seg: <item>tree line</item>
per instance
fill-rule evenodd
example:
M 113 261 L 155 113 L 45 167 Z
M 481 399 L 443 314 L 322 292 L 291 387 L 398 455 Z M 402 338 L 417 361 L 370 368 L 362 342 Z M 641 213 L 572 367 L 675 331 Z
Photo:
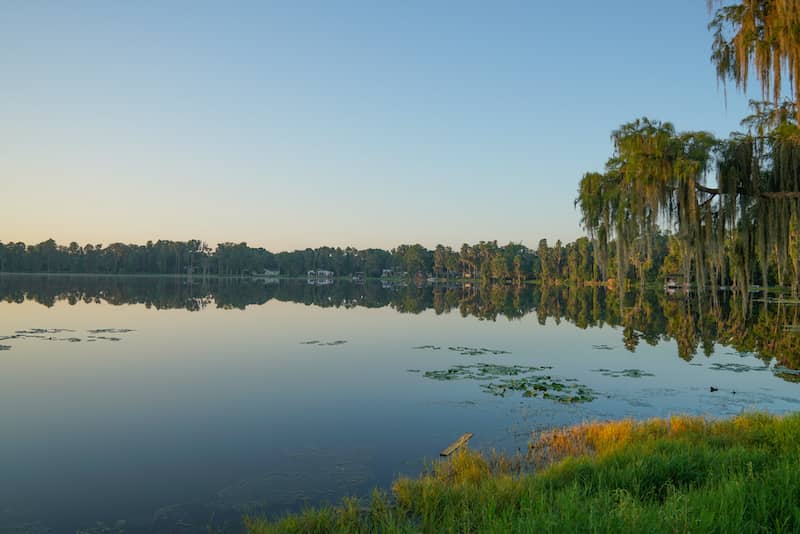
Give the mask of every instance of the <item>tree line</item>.
M 464 244 L 457 249 L 441 244 L 430 250 L 419 244 L 404 244 L 392 249 L 323 247 L 275 253 L 260 247 L 251 247 L 244 243 L 220 243 L 213 249 L 200 240 L 176 241 L 149 241 L 144 245 L 115 243 L 104 247 L 100 244 L 79 245 L 74 242 L 66 246 L 59 245 L 52 239 L 33 245 L 18 242 L 0 243 L 0 273 L 51 273 L 136 275 L 140 274 L 218 276 L 247 276 L 263 274 L 265 270 L 280 272 L 280 276 L 303 277 L 310 271 L 329 270 L 336 276 L 378 278 L 384 275 L 393 278 L 468 279 L 484 283 L 501 282 L 516 285 L 531 281 L 553 284 L 579 285 L 600 282 L 619 277 L 614 246 L 605 256 L 612 266 L 605 269 L 596 254 L 596 243 L 585 236 L 563 245 L 559 240 L 552 245 L 542 238 L 534 250 L 516 242 L 500 245 L 495 241 L 482 241 L 474 245 Z M 652 239 L 651 255 L 641 272 L 650 281 L 680 269 L 677 255 L 681 250 L 675 236 L 656 232 Z
M 559 241 L 551 245 L 543 238 L 535 250 L 518 243 L 499 244 L 495 241 L 483 241 L 473 245 L 464 244 L 458 250 L 441 244 L 430 250 L 420 244 L 404 244 L 390 250 L 329 247 L 274 253 L 259 247 L 251 247 L 244 243 L 220 243 L 213 249 L 200 240 L 176 241 L 149 241 L 144 245 L 116 243 L 105 246 L 98 244 L 80 245 L 74 242 L 64 246 L 51 239 L 34 245 L 18 242 L 0 243 L 0 272 L 41 273 L 132 274 L 247 276 L 261 274 L 266 270 L 279 271 L 282 276 L 297 277 L 306 275 L 308 271 L 324 269 L 344 277 L 352 276 L 406 278 L 424 277 L 468 279 L 485 282 L 498 281 L 517 285 L 532 280 L 553 283 L 582 283 L 603 280 L 607 274 L 596 267 L 595 246 L 589 238 L 583 237 L 564 245 Z M 666 236 L 660 236 L 660 249 L 666 257 Z M 658 274 L 657 266 L 650 272 L 654 276 Z

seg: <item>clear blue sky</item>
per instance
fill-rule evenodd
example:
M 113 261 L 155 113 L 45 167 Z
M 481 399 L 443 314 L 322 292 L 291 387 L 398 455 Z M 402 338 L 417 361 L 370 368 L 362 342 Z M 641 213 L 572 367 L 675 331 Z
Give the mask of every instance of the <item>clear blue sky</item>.
M 708 14 L 705 0 L 640 1 L 394 2 L 357 1 L 211 2 L 186 1 L 76 2 L 17 1 L 5 4 L 0 22 L 0 240 L 36 242 L 52 237 L 61 242 L 100 243 L 199 238 L 209 242 L 244 241 L 278 251 L 322 244 L 389 247 L 408 242 L 455 245 L 482 240 L 537 242 L 539 238 L 570 240 L 582 234 L 573 202 L 582 172 L 601 169 L 611 150 L 609 132 L 621 123 L 643 115 L 673 122 L 679 130 L 704 129 L 726 136 L 746 113 L 745 98 L 729 87 L 727 106 L 709 60 Z

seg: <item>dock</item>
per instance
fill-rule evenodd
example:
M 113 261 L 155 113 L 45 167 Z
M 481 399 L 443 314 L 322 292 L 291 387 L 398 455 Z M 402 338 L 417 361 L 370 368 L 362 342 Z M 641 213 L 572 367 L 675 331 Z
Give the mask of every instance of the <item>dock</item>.
M 444 457 L 449 456 L 461 447 L 467 444 L 469 440 L 473 437 L 473 433 L 467 432 L 461 436 L 439 454 Z

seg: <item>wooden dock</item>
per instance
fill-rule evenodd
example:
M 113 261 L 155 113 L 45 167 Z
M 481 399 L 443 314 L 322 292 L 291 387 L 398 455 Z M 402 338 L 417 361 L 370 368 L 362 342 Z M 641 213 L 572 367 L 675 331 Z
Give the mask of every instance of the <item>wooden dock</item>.
M 461 436 L 454 442 L 441 452 L 439 455 L 445 457 L 450 455 L 461 447 L 467 444 L 469 440 L 473 437 L 473 433 L 467 432 Z

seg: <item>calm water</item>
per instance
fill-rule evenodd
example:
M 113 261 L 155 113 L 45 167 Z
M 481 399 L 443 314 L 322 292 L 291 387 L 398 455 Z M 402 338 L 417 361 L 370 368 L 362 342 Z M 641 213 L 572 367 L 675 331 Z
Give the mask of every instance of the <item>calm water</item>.
M 800 409 L 800 388 L 795 371 L 798 351 L 797 305 L 752 301 L 744 304 L 727 295 L 707 303 L 696 296 L 632 295 L 622 299 L 598 289 L 542 292 L 539 288 L 384 287 L 380 284 L 312 286 L 302 282 L 271 284 L 257 281 L 0 276 L 0 397 L 0 532 L 201 532 L 211 524 L 235 532 L 242 512 L 278 513 L 387 485 L 397 474 L 414 474 L 462 432 L 474 432 L 472 448 L 514 451 L 525 448 L 531 431 L 591 419 L 662 416 L 677 412 L 726 416 L 753 409 L 780 412 Z M 494 396 L 509 377 L 499 372 L 515 365 L 550 369 L 526 370 L 550 387 L 555 383 L 586 392 L 585 402 L 560 402 L 510 389 Z M 484 381 L 468 378 L 488 369 L 477 364 L 495 365 Z M 437 379 L 450 368 L 456 379 Z

